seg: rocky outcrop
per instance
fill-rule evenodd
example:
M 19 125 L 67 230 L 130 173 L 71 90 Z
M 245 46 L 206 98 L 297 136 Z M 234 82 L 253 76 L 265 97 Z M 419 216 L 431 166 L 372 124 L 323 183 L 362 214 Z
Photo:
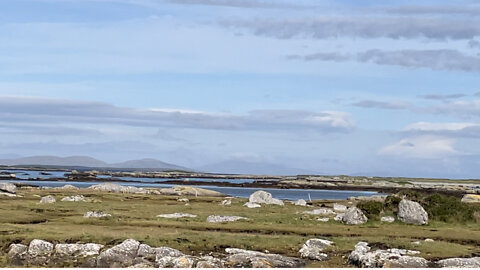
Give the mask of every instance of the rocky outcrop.
M 142 194 L 146 193 L 144 189 L 131 186 L 124 186 L 113 183 L 101 183 L 103 184 L 94 185 L 88 188 L 97 191 L 105 192 L 122 193 L 131 193 L 136 194 L 134 193 Z
M 311 211 L 304 211 L 303 214 L 314 215 L 327 216 L 331 215 L 335 215 L 336 213 L 332 210 L 328 208 L 318 208 L 320 209 L 315 209 Z
M 161 218 L 173 219 L 184 218 L 196 218 L 197 216 L 197 215 L 185 213 L 175 213 L 173 214 L 165 214 L 159 215 L 156 217 Z
M 164 195 L 179 196 L 192 196 L 211 197 L 225 197 L 226 195 L 216 191 L 205 189 L 187 186 L 174 186 L 176 187 L 159 189 L 160 194 Z
M 368 220 L 368 219 L 361 210 L 356 207 L 352 207 L 347 210 L 342 219 L 342 222 L 348 225 L 358 225 L 366 223 Z
M 330 247 L 335 243 L 332 242 L 327 240 L 321 239 L 310 239 L 304 244 L 302 248 L 299 252 L 300 253 L 302 258 L 308 259 L 312 260 L 323 261 L 328 259 L 328 255 L 322 252 L 325 248 Z
M 296 268 L 304 266 L 305 262 L 297 258 L 288 257 L 276 254 L 268 254 L 260 252 L 255 251 L 251 251 L 240 249 L 228 248 L 225 253 L 230 254 L 225 260 L 225 266 L 235 268 Z
M 333 206 L 333 210 L 337 213 L 345 213 L 347 210 L 348 209 L 347 206 L 341 204 L 335 203 Z
M 76 196 L 71 196 L 62 198 L 61 202 L 87 202 L 87 199 L 82 195 L 74 195 Z
M 51 195 L 47 195 L 49 196 L 42 197 L 39 203 L 42 204 L 49 204 L 56 203 L 56 198 Z
M 0 192 L 10 193 L 11 194 L 16 194 L 17 189 L 16 185 L 13 184 L 8 182 L 4 182 L 6 183 L 0 183 Z
M 87 244 L 57 244 L 55 247 L 55 254 L 59 256 L 78 257 L 86 257 L 90 256 L 99 255 L 100 251 L 105 246 L 98 244 L 91 243 Z
M 418 255 L 419 251 L 402 250 L 398 249 L 380 250 L 372 251 L 368 244 L 369 243 L 361 242 L 355 246 L 355 250 L 349 255 L 349 262 L 352 264 L 362 268 L 426 268 L 429 266 L 429 262 L 425 259 L 420 257 L 413 257 L 413 255 Z
M 444 268 L 480 268 L 480 257 L 476 257 L 474 258 L 454 258 L 443 260 L 438 261 L 436 264 L 437 267 Z
M 27 251 L 29 256 L 46 256 L 51 255 L 54 249 L 54 245 L 52 243 L 45 241 L 36 239 L 31 241 Z
M 276 199 L 273 198 L 272 194 L 269 193 L 264 191 L 258 191 L 250 195 L 249 202 L 252 203 L 262 204 L 273 205 L 277 205 L 284 206 L 284 202 L 282 200 Z
M 99 219 L 104 218 L 108 218 L 112 216 L 112 215 L 107 213 L 94 211 L 89 211 L 91 212 L 87 212 L 84 216 L 84 218 L 97 218 Z
M 464 196 L 461 201 L 464 203 L 479 203 L 480 205 L 480 195 L 472 194 L 468 194 L 464 195 Z
M 231 222 L 235 222 L 241 220 L 248 220 L 248 219 L 244 217 L 234 216 L 220 216 L 212 215 L 207 218 L 207 222 L 212 223 L 220 223 Z
M 424 225 L 428 224 L 429 219 L 428 214 L 420 204 L 409 200 L 403 199 L 400 203 L 398 207 L 398 220 L 402 221 L 403 223 L 415 225 Z
M 256 208 L 261 208 L 261 205 L 256 203 L 254 203 L 248 202 L 244 204 L 244 206 L 251 209 Z
M 382 217 L 381 220 L 381 222 L 387 223 L 391 223 L 395 222 L 395 218 L 390 216 L 385 216 L 387 217 Z
M 79 188 L 72 185 L 67 185 L 69 184 L 65 185 L 64 186 L 55 188 L 55 189 L 62 190 L 79 190 Z
M 122 268 L 130 266 L 135 265 L 134 261 L 137 256 L 137 253 L 139 249 L 140 244 L 137 240 L 129 239 L 122 242 L 122 243 L 104 251 L 97 257 L 96 263 L 97 267 L 104 268 Z

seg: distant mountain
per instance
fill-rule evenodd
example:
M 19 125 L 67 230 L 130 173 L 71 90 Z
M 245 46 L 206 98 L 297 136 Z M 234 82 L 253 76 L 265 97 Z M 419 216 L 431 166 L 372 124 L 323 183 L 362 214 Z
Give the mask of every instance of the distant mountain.
M 15 165 L 28 165 L 49 166 L 72 167 L 106 168 L 150 169 L 177 170 L 189 170 L 186 168 L 154 159 L 145 159 L 128 161 L 121 163 L 111 164 L 86 156 L 56 157 L 58 156 L 33 156 L 31 157 L 27 157 L 15 159 L 0 159 L 0 165 L 14 166 Z
M 231 159 L 225 161 L 209 165 L 199 168 L 200 171 L 212 173 L 239 174 L 246 174 L 269 175 L 299 175 L 318 174 L 318 172 L 302 169 L 286 167 L 281 165 L 261 162 L 251 162 L 243 160 Z

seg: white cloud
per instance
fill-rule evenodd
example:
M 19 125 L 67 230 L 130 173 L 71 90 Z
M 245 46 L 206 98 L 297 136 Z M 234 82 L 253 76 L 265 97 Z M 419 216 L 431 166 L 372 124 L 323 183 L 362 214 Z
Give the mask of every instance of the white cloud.
M 448 138 L 426 135 L 415 137 L 405 138 L 399 141 L 384 147 L 379 152 L 380 155 L 393 156 L 404 158 L 437 159 L 441 159 L 453 155 L 460 154 L 454 147 L 456 140 Z
M 408 131 L 459 131 L 467 128 L 478 127 L 480 126 L 480 124 L 470 123 L 453 122 L 447 123 L 439 123 L 421 122 L 417 122 L 406 127 L 405 130 Z

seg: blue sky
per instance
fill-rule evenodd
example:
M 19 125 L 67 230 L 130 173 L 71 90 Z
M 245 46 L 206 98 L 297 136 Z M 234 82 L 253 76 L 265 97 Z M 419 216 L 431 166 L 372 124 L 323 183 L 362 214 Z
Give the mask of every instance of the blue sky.
M 227 170 L 235 172 L 356 174 L 433 177 L 478 178 L 480 159 L 480 1 L 303 1 L 243 0 L 0 0 L 0 159 L 34 155 L 87 155 L 110 162 L 142 158 L 154 158 L 196 169 Z

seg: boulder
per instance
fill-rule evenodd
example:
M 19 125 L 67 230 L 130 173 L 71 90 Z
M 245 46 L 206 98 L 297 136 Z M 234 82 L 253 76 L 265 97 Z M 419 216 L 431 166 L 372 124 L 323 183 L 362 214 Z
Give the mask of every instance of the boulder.
M 65 185 L 62 187 L 58 187 L 55 189 L 66 190 L 79 190 L 79 188 L 72 185 L 67 185 L 69 184 Z
M 301 257 L 307 259 L 321 261 L 327 260 L 328 259 L 328 255 L 322 252 L 325 248 L 332 246 L 334 243 L 330 241 L 322 239 L 310 239 L 305 243 L 300 251 Z
M 297 258 L 288 257 L 276 254 L 268 254 L 260 252 L 229 248 L 230 249 L 226 249 L 226 253 L 230 254 L 225 260 L 225 267 L 242 268 L 297 268 L 301 267 L 305 265 L 304 261 Z
M 167 214 L 159 215 L 156 217 L 163 218 L 171 219 L 186 218 L 195 218 L 198 216 L 196 215 L 185 213 L 175 213 L 173 214 Z
M 418 257 L 409 256 L 409 254 L 416 254 L 420 253 L 416 251 L 402 250 L 398 249 L 380 250 L 372 251 L 368 244 L 369 243 L 361 242 L 355 246 L 355 250 L 350 254 L 349 258 L 349 262 L 352 264 L 362 268 L 427 268 L 429 263 L 426 259 Z
M 368 218 L 364 215 L 362 211 L 356 207 L 350 207 L 347 211 L 343 217 L 342 222 L 348 225 L 358 225 L 366 223 L 368 220 Z
M 301 199 L 297 201 L 294 203 L 296 206 L 307 206 L 307 202 L 305 200 Z
M 65 197 L 60 201 L 65 202 L 87 202 L 87 199 L 82 195 L 76 195 L 74 196 Z
M 159 258 L 156 262 L 159 268 L 194 268 L 197 259 L 191 256 L 187 256 L 183 255 L 185 256 L 175 257 L 171 257 L 167 256 Z
M 191 201 L 187 198 L 180 198 L 176 200 L 179 202 L 185 203 L 189 203 Z
M 318 218 L 317 221 L 322 222 L 329 222 L 330 220 L 330 218 Z
M 464 195 L 464 196 L 461 201 L 464 203 L 479 203 L 480 205 L 480 195 L 474 194 L 468 194 Z
M 144 244 L 141 244 L 137 252 L 137 256 L 141 258 L 145 258 L 151 256 L 156 258 L 156 259 L 164 257 L 179 257 L 184 255 L 183 253 L 175 249 L 167 247 L 163 247 L 153 248 L 148 245 Z
M 24 255 L 28 251 L 28 247 L 26 245 L 20 244 L 11 244 L 8 250 L 8 254 L 7 254 L 9 258 L 13 258 Z
M 256 203 L 254 203 L 248 202 L 244 204 L 244 206 L 251 209 L 256 208 L 261 208 L 261 205 Z
M 480 268 L 480 257 L 475 257 L 473 258 L 453 258 L 449 259 L 441 260 L 436 263 L 437 266 L 441 268 Z
M 420 204 L 409 200 L 403 199 L 400 203 L 398 207 L 398 220 L 402 221 L 403 223 L 415 225 L 424 225 L 428 224 L 428 214 Z
M 328 208 L 322 208 L 318 209 L 315 209 L 311 211 L 304 211 L 303 214 L 314 215 L 319 215 L 324 216 L 335 215 L 336 213 L 332 210 Z
M 216 191 L 206 189 L 187 186 L 174 186 L 176 187 L 169 188 L 165 188 L 159 189 L 159 190 L 162 195 L 181 196 L 193 196 L 198 197 L 196 196 L 209 197 L 226 197 L 226 195 Z
M 107 213 L 94 211 L 89 211 L 91 212 L 87 212 L 84 216 L 84 218 L 107 218 L 112 216 L 112 215 Z
M 225 267 L 223 261 L 219 259 L 215 258 L 211 256 L 204 256 L 200 258 L 199 259 L 197 263 L 196 268 L 223 268 Z
M 46 241 L 35 239 L 30 242 L 28 249 L 28 255 L 33 257 L 40 256 L 48 256 L 52 254 L 54 247 L 55 246 L 51 243 Z
M 333 210 L 337 213 L 345 213 L 347 210 L 348 209 L 347 206 L 341 204 L 335 203 L 333 206 Z
M 131 186 L 124 186 L 113 183 L 101 183 L 103 184 L 94 185 L 88 188 L 96 191 L 109 192 L 117 193 L 136 194 L 136 193 L 140 194 L 144 194 L 145 192 L 144 188 L 139 188 Z
M 137 256 L 137 252 L 139 248 L 140 244 L 137 240 L 129 239 L 122 243 L 111 248 L 101 253 L 97 258 L 97 267 L 102 268 L 122 268 L 131 266 L 135 265 L 134 260 Z
M 249 201 L 249 202 L 253 203 L 262 204 L 273 205 L 277 205 L 284 206 L 284 202 L 282 200 L 276 199 L 273 198 L 272 194 L 264 191 L 257 191 L 250 196 Z
M 335 222 L 336 221 L 342 222 L 345 215 L 345 213 L 338 213 L 334 218 Z
M 0 191 L 0 196 L 13 197 L 17 197 L 17 195 L 13 193 L 6 192 Z
M 225 200 L 221 202 L 221 205 L 226 206 L 230 206 L 232 204 L 232 200 Z
M 16 194 L 17 189 L 16 185 L 13 184 L 8 182 L 4 182 L 6 183 L 0 183 L 0 191 L 12 194 Z
M 395 222 L 395 218 L 390 216 L 386 216 L 388 217 L 383 217 L 381 218 L 381 222 L 390 223 L 391 223 Z
M 49 204 L 56 203 L 56 198 L 51 195 L 47 195 L 49 196 L 42 197 L 39 203 L 42 204 Z
M 207 222 L 212 223 L 220 223 L 229 222 L 233 222 L 241 220 L 246 220 L 248 219 L 244 217 L 234 216 L 220 216 L 212 215 L 207 218 Z
M 99 244 L 90 243 L 88 244 L 57 244 L 55 247 L 55 251 L 56 255 L 60 256 L 69 257 L 86 257 L 90 256 L 99 255 L 100 251 L 104 246 Z

